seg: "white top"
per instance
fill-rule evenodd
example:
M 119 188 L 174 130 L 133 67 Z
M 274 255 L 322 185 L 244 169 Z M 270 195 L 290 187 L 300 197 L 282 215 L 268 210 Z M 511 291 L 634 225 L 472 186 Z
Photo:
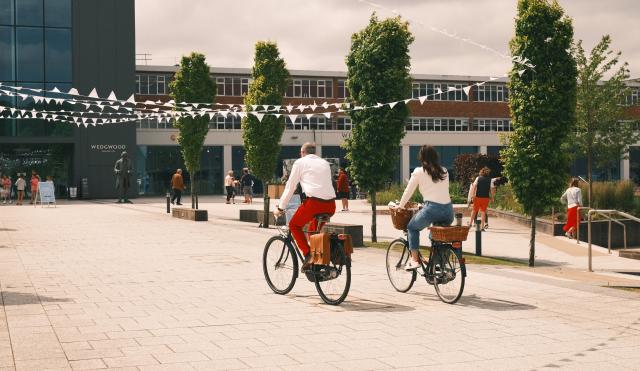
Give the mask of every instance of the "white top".
M 307 197 L 312 197 L 327 200 L 335 199 L 336 195 L 333 187 L 330 166 L 327 161 L 313 154 L 309 154 L 295 161 L 279 203 L 278 207 L 284 210 L 299 183 Z
M 420 166 L 415 169 L 412 174 L 408 184 L 404 192 L 400 202 L 399 207 L 403 208 L 415 192 L 416 187 L 418 187 L 424 201 L 429 201 L 442 204 L 447 204 L 451 202 L 449 194 L 449 181 L 448 172 L 443 168 L 445 172 L 445 179 L 434 183 L 430 175 Z
M 16 182 L 15 184 L 18 191 L 24 191 L 26 186 L 26 182 L 23 178 L 19 178 Z
M 225 177 L 224 182 L 225 186 L 233 186 L 233 184 L 234 178 L 232 176 L 228 175 L 226 176 Z
M 581 189 L 578 187 L 569 187 L 564 193 L 561 197 L 561 201 L 566 202 L 569 208 L 582 205 L 582 200 Z

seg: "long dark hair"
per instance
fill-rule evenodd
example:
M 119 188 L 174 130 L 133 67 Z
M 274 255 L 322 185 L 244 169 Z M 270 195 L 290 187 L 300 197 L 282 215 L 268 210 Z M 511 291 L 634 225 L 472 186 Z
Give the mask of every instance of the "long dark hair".
M 421 163 L 423 168 L 431 177 L 434 182 L 443 181 L 446 177 L 447 172 L 440 164 L 439 157 L 437 151 L 431 146 L 423 145 L 420 150 L 418 155 L 418 159 Z

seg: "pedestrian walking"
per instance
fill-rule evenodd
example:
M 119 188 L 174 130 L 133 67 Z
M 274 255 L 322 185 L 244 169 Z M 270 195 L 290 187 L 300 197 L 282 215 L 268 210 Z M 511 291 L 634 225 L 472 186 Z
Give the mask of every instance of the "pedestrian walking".
M 342 211 L 349 211 L 349 206 L 348 202 L 349 196 L 349 180 L 344 168 L 340 168 L 337 181 L 337 199 L 341 199 L 342 205 Z
M 30 185 L 31 197 L 30 204 L 33 204 L 36 200 L 40 178 L 36 171 L 32 170 L 31 174 Z
M 578 186 L 579 182 L 579 178 L 573 178 L 568 187 L 561 197 L 561 201 L 567 204 L 567 220 L 563 228 L 566 237 L 573 239 L 575 237 L 574 233 L 578 225 L 577 219 L 578 215 L 578 208 L 582 206 L 582 199 L 581 190 Z
M 19 174 L 19 176 L 15 184 L 17 191 L 17 201 L 16 205 L 22 205 L 23 203 L 24 195 L 26 186 L 26 182 L 22 174 Z
M 471 197 L 473 204 L 473 211 L 470 220 L 474 221 L 479 211 L 481 215 L 481 228 L 484 232 L 486 228 L 486 218 L 487 208 L 490 200 L 491 192 L 491 186 L 490 169 L 487 167 L 483 167 L 480 171 L 478 176 L 472 184 Z
M 243 175 L 240 180 L 244 197 L 243 203 L 252 204 L 253 189 L 254 181 L 255 177 L 249 172 L 248 168 L 243 168 Z
M 2 182 L 1 186 L 2 194 L 3 204 L 12 203 L 11 196 L 11 189 L 12 183 L 10 177 L 6 175 L 2 175 Z
M 174 204 L 174 201 L 178 205 L 182 205 L 181 200 L 181 195 L 183 190 L 185 189 L 184 182 L 182 175 L 182 169 L 177 169 L 175 174 L 172 177 L 171 182 L 171 186 L 173 193 L 171 200 L 171 203 Z
M 231 170 L 229 170 L 224 180 L 225 187 L 226 191 L 226 204 L 230 204 L 230 202 L 234 202 L 232 203 L 235 204 L 235 189 L 234 185 L 236 181 L 234 176 L 234 172 Z

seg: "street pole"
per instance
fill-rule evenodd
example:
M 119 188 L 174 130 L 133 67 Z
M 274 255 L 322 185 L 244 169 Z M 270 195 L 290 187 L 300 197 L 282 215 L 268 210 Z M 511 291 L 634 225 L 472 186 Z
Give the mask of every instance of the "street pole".
M 480 227 L 481 221 L 479 217 L 475 222 L 476 228 L 475 234 L 476 242 L 476 248 L 475 255 L 478 256 L 482 256 L 482 234 L 481 236 L 482 231 Z

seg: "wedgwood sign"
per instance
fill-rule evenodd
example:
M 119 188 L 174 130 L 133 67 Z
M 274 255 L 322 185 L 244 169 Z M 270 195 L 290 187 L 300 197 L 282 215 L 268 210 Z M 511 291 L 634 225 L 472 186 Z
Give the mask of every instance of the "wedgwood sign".
M 90 146 L 91 150 L 96 151 L 98 151 L 104 153 L 114 153 L 122 151 L 124 151 L 127 149 L 127 145 L 123 144 L 94 144 Z

